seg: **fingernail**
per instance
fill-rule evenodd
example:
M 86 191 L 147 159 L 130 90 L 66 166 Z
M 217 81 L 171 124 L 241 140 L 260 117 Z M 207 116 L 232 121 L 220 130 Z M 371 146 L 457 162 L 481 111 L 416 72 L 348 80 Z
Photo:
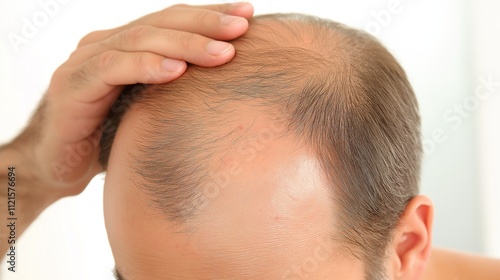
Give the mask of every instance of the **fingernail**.
M 162 62 L 161 65 L 162 69 L 163 69 L 170 72 L 176 72 L 180 67 L 183 63 L 184 62 L 176 59 L 165 58 Z
M 211 41 L 207 46 L 207 52 L 212 55 L 217 56 L 221 55 L 226 52 L 232 48 L 232 45 L 228 43 L 220 41 Z
M 240 17 L 227 15 L 223 14 L 220 19 L 221 24 L 226 25 L 230 25 L 236 22 L 243 20 L 245 18 Z

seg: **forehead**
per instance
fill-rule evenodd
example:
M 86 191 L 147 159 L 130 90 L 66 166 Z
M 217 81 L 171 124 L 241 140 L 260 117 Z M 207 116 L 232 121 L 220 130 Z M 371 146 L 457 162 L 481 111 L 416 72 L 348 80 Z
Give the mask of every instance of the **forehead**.
M 320 173 L 318 164 L 314 158 L 285 139 L 280 139 L 259 153 L 249 163 L 242 163 L 240 169 L 233 173 L 227 168 L 224 175 L 219 171 L 213 178 L 219 188 L 212 192 L 207 205 L 200 217 L 200 222 L 210 226 L 200 227 L 197 231 L 198 245 L 212 265 L 224 271 L 229 275 L 235 275 L 244 267 L 246 271 L 257 271 L 261 273 L 283 273 L 295 263 L 300 263 L 306 254 L 313 254 L 313 249 L 321 244 L 321 240 L 327 240 L 333 230 L 333 209 L 330 197 Z M 280 275 L 273 274 L 274 278 Z
M 299 141 L 290 135 L 281 133 L 283 128 L 270 117 L 257 117 L 246 107 L 238 111 L 248 116 L 233 119 L 230 130 L 243 129 L 234 145 L 229 144 L 219 147 L 212 157 L 206 171 L 208 179 L 197 187 L 200 194 L 190 207 L 198 209 L 199 215 L 184 223 L 172 222 L 152 207 L 152 198 L 137 187 L 143 178 L 130 170 L 128 151 L 134 148 L 135 134 L 145 120 L 141 112 L 133 108 L 124 118 L 111 154 L 105 189 L 105 206 L 106 226 L 117 265 L 129 275 L 142 275 L 151 279 L 162 279 L 167 275 L 181 275 L 186 278 L 204 276 L 240 278 L 245 275 L 253 279 L 266 278 L 262 275 L 278 279 L 294 266 L 299 265 L 308 257 L 319 251 L 332 253 L 330 238 L 334 228 L 334 207 L 330 192 L 316 157 Z

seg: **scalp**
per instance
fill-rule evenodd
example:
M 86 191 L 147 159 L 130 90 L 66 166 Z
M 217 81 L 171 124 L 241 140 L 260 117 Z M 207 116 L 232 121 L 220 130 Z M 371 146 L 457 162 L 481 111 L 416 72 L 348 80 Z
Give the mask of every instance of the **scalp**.
M 140 174 L 143 180 L 137 184 L 153 198 L 155 207 L 164 213 L 168 219 L 181 222 L 194 218 L 200 211 L 200 187 L 206 182 L 214 157 L 241 139 L 241 134 L 236 133 L 239 125 L 261 116 L 283 123 L 286 128 L 282 133 L 293 135 L 314 151 L 337 199 L 340 237 L 334 237 L 356 256 L 366 261 L 370 279 L 382 279 L 383 273 L 380 269 L 387 245 L 407 203 L 418 191 L 421 156 L 420 123 L 416 98 L 403 70 L 396 61 L 379 42 L 369 35 L 334 22 L 300 15 L 268 15 L 253 19 L 247 34 L 233 41 L 237 51 L 235 58 L 228 64 L 210 69 L 193 66 L 180 78 L 168 84 L 131 87 L 122 95 L 121 100 L 131 100 L 133 109 L 142 112 L 145 121 L 136 138 L 135 149 L 129 152 L 132 172 Z M 107 163 L 106 146 L 108 153 L 114 136 L 112 132 L 103 136 L 101 161 Z M 119 123 L 119 113 L 109 117 Z

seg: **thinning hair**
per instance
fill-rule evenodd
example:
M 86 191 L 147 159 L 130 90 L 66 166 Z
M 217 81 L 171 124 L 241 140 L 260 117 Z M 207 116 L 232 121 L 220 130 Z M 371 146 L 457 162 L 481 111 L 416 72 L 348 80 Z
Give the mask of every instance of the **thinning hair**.
M 235 102 L 252 104 L 264 114 L 270 110 L 277 113 L 285 124 L 289 133 L 303 140 L 315 153 L 328 180 L 337 209 L 335 213 L 340 231 L 335 237 L 351 253 L 364 262 L 366 279 L 384 279 L 383 261 L 390 241 L 407 204 L 418 192 L 421 159 L 420 120 L 416 98 L 403 70 L 391 54 L 373 37 L 363 32 L 332 21 L 297 14 L 256 16 L 251 22 L 249 33 L 232 42 L 238 51 L 236 57 L 226 65 L 209 69 L 193 66 L 180 78 L 168 84 L 128 87 L 117 102 L 118 106 L 108 116 L 109 125 L 101 140 L 101 163 L 106 166 L 116 129 L 129 104 L 134 104 L 144 113 L 146 121 L 142 130 L 137 132 L 136 150 L 130 152 L 130 167 L 143 178 L 140 187 L 150 194 L 155 203 L 172 221 L 184 221 L 197 214 L 196 203 L 201 195 L 199 188 L 207 179 L 208 164 L 212 155 L 222 147 L 221 142 L 229 136 L 213 132 L 227 124 L 228 116 L 239 114 L 231 104 Z

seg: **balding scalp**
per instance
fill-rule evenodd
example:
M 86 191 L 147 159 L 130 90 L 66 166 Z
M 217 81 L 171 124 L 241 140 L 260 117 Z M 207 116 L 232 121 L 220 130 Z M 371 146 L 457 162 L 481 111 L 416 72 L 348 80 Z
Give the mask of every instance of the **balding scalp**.
M 365 262 L 367 279 L 383 279 L 382 261 L 394 230 L 407 204 L 418 192 L 422 149 L 420 138 L 420 120 L 416 98 L 403 70 L 392 56 L 376 39 L 365 33 L 334 22 L 302 15 L 267 15 L 253 18 L 248 34 L 232 42 L 238 51 L 236 57 L 226 65 L 210 69 L 191 66 L 183 77 L 168 84 L 129 87 L 116 103 L 127 104 L 109 115 L 111 127 L 117 127 L 130 102 L 144 113 L 144 129 L 137 132 L 136 150 L 129 152 L 131 171 L 140 174 L 144 180 L 138 185 L 153 198 L 156 207 L 166 214 L 167 219 L 183 222 L 196 216 L 206 202 L 200 189 L 210 179 L 209 168 L 213 155 L 225 151 L 224 141 L 233 137 L 230 130 L 220 129 L 229 126 L 228 119 L 239 114 L 234 104 L 251 104 L 257 112 L 269 115 L 285 124 L 286 132 L 302 140 L 315 151 L 334 194 L 338 226 L 333 238 L 345 245 L 346 250 Z M 101 162 L 106 167 L 115 132 L 110 128 L 101 139 Z

